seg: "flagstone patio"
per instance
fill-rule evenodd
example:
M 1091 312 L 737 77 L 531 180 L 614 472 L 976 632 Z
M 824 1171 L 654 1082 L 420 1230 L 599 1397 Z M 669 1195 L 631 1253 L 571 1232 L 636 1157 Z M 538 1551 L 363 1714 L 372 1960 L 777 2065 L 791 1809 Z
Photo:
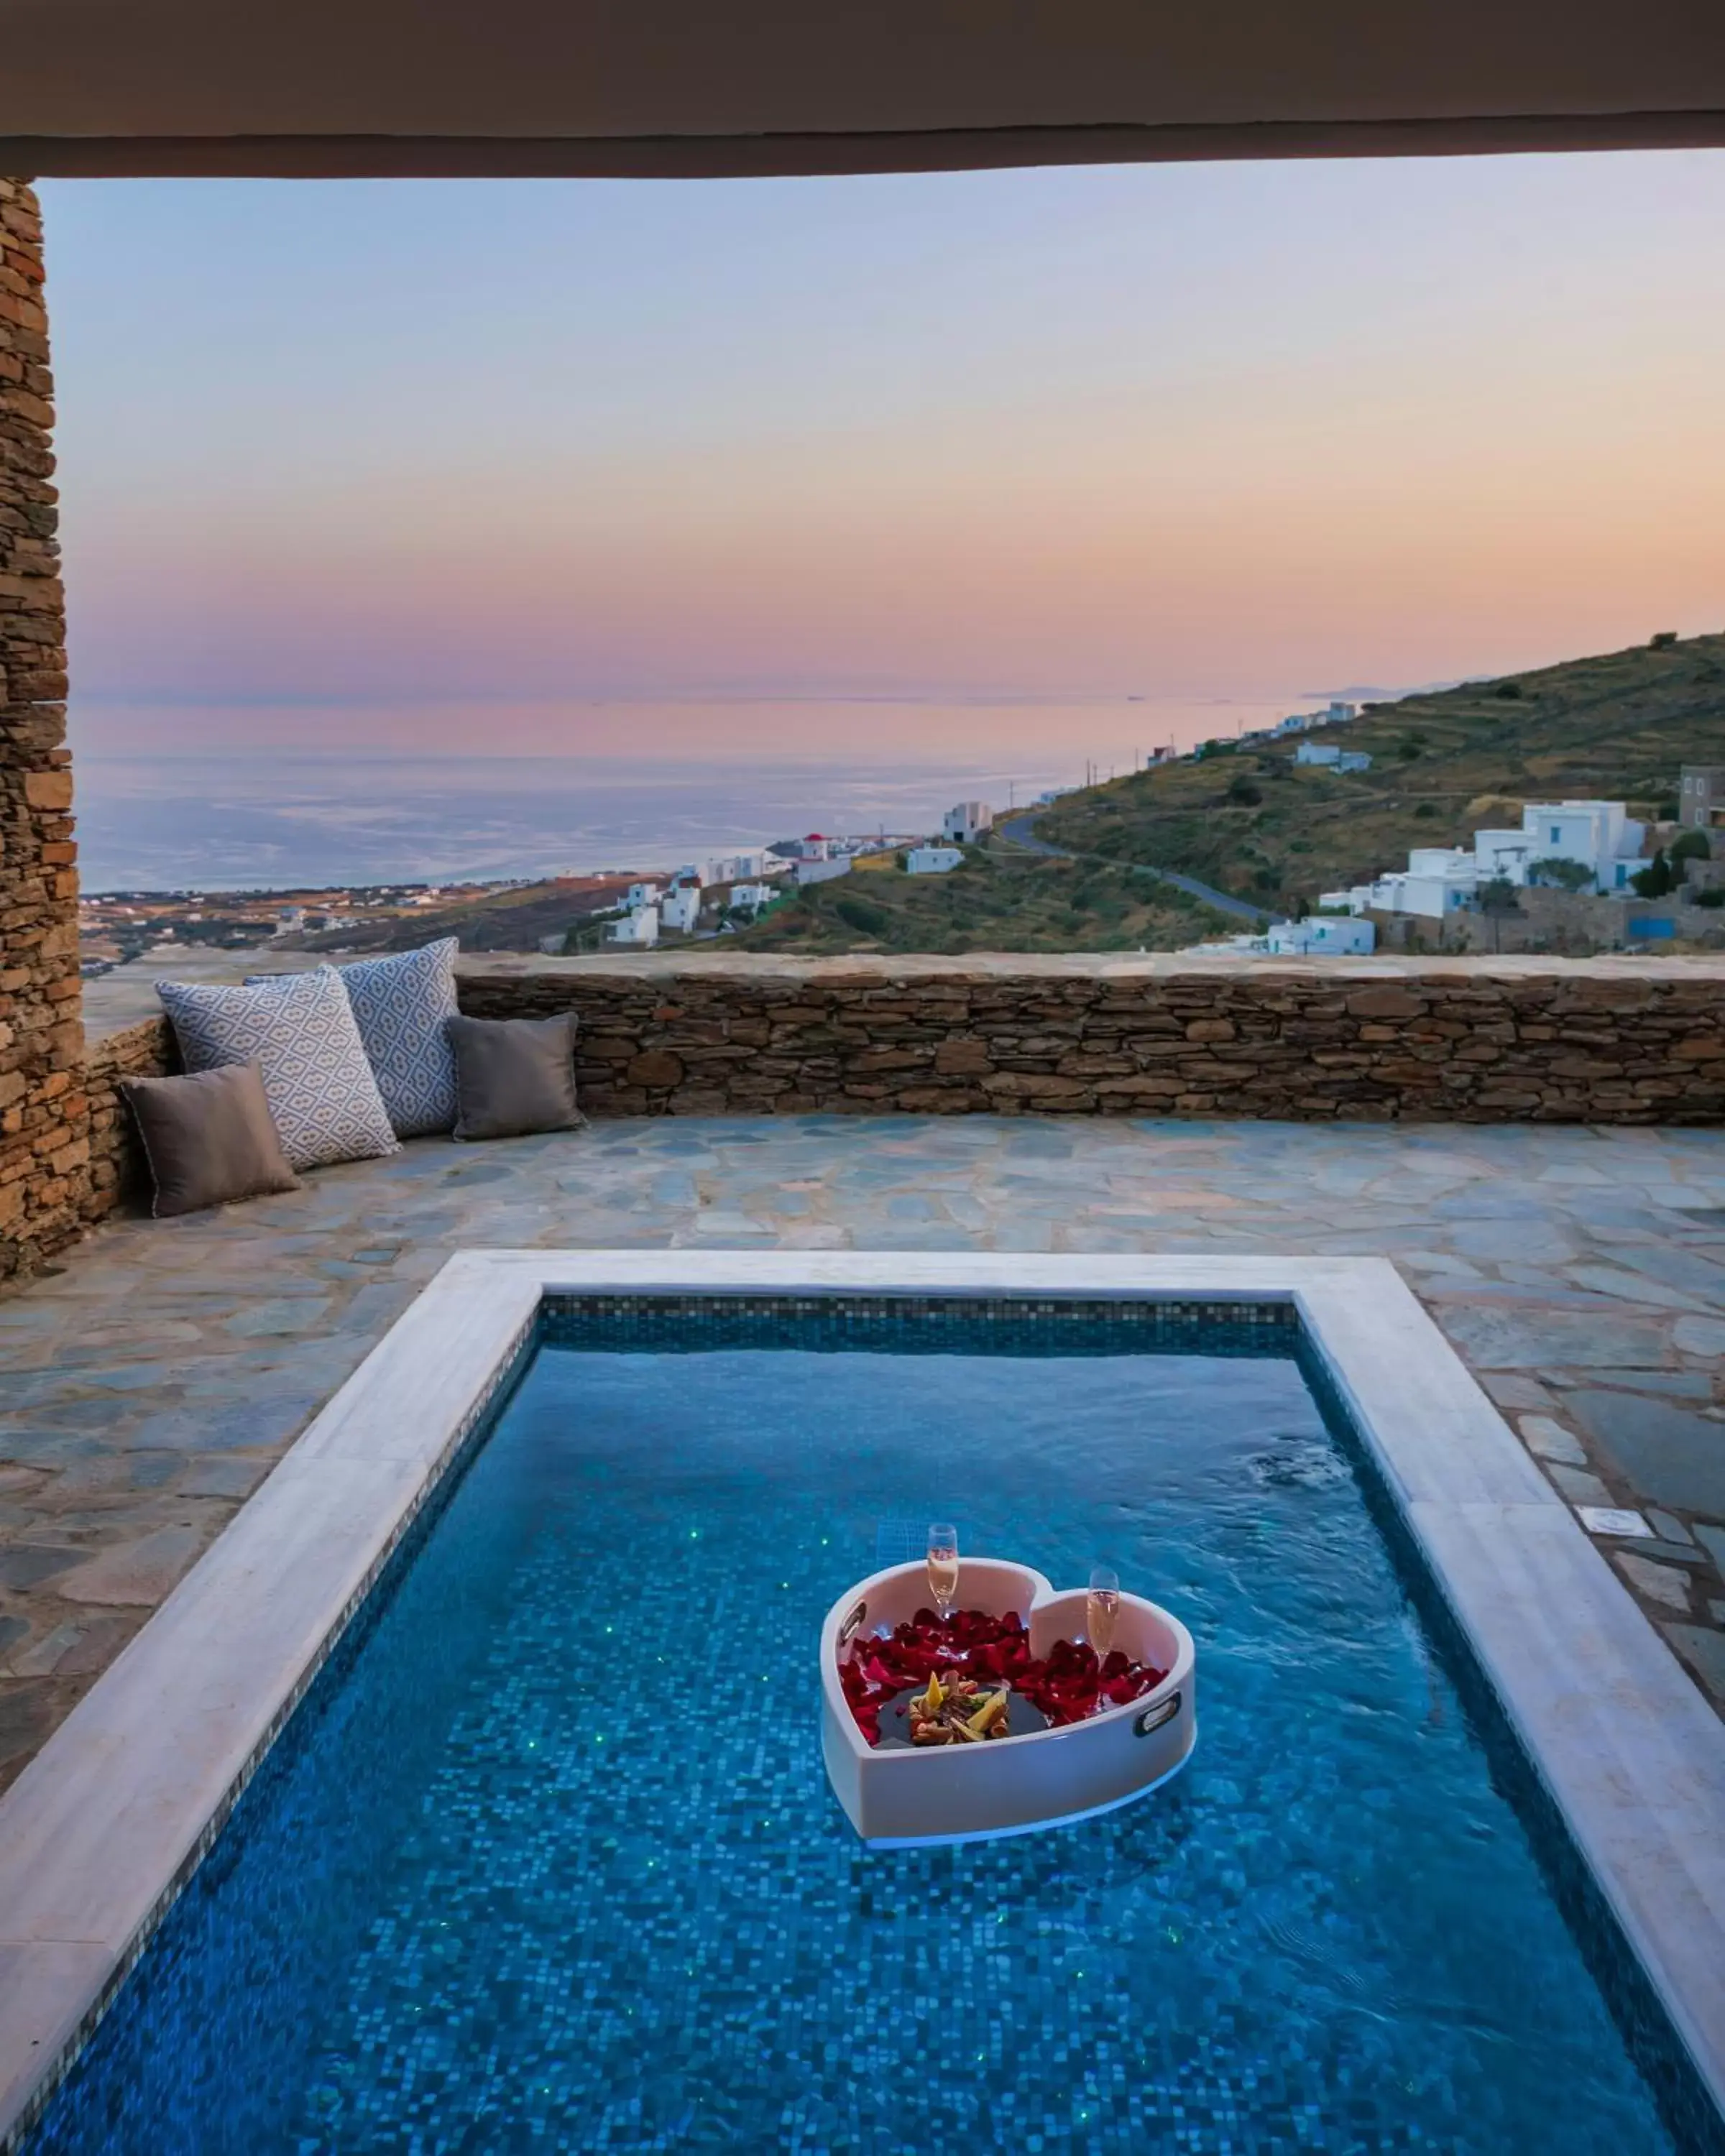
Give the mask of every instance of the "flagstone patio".
M 1717 1702 L 1725 1691 L 1725 1133 L 1681 1130 L 916 1118 L 605 1121 L 587 1132 L 476 1147 L 423 1140 L 392 1158 L 317 1173 L 297 1194 L 173 1222 L 113 1221 L 0 1311 L 0 1779 L 9 1780 L 244 1501 L 300 1430 L 454 1249 L 464 1246 L 746 1247 L 1384 1255 L 1394 1261 L 1572 1505 L 1639 1512 L 1640 1533 L 1599 1539 L 1625 1584 Z

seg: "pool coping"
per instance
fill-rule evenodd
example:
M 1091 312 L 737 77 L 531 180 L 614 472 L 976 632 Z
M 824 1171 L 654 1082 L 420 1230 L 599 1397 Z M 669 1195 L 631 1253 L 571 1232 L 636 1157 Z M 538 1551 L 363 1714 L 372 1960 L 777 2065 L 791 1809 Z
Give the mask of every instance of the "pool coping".
M 1054 1256 L 976 1253 L 542 1250 L 457 1252 L 308 1426 L 261 1486 L 0 1799 L 0 2153 L 17 2146 L 404 1531 L 509 1373 L 547 1294 L 967 1296 L 1291 1302 L 1441 1591 L 1722 2115 L 1725 2098 L 1725 1725 L 1720 1722 L 1387 1259 Z

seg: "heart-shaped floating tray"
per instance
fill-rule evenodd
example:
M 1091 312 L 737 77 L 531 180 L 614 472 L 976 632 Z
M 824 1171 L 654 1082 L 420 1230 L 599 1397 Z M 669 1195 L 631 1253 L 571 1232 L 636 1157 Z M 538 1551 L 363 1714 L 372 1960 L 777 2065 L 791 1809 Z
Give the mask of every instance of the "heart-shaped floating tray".
M 820 1645 L 824 1756 L 834 1791 L 855 1830 L 872 1847 L 891 1847 L 955 1842 L 1030 1831 L 1090 1818 L 1147 1794 L 1179 1771 L 1195 1743 L 1194 1650 L 1190 1634 L 1171 1613 L 1141 1598 L 1122 1594 L 1113 1644 L 1135 1660 L 1168 1672 L 1153 1690 L 1127 1705 L 1106 1709 L 1076 1723 L 967 1745 L 881 1749 L 870 1746 L 843 1695 L 839 1662 L 859 1634 L 890 1630 L 931 1602 L 925 1566 L 918 1562 L 891 1568 L 865 1579 L 833 1605 L 823 1625 Z M 962 1560 L 956 1606 L 1000 1617 L 1015 1611 L 1028 1630 L 1032 1655 L 1043 1657 L 1058 1639 L 1081 1637 L 1086 1620 L 1086 1593 L 1055 1590 L 1040 1572 L 1005 1561 L 967 1558 Z

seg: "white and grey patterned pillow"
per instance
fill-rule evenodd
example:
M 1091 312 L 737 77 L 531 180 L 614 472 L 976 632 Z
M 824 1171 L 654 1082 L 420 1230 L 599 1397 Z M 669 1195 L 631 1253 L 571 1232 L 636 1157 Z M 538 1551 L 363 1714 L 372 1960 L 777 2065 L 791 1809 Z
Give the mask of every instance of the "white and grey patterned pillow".
M 157 991 L 172 1021 L 186 1069 L 194 1072 L 255 1060 L 260 1069 L 265 1096 L 287 1159 L 297 1169 L 387 1154 L 398 1149 L 388 1114 L 370 1066 L 346 990 L 334 968 L 324 968 L 259 986 L 216 986 L 158 981 Z
M 452 937 L 402 955 L 352 962 L 338 969 L 393 1127 L 399 1137 L 450 1132 L 458 1117 L 455 1058 L 445 1031 L 445 1020 L 459 1014 L 453 973 L 459 941 Z

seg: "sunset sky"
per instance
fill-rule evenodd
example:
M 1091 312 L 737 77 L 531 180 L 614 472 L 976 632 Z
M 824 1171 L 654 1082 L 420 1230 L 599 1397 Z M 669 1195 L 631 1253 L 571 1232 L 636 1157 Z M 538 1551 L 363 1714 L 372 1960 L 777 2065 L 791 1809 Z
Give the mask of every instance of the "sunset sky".
M 619 721 L 579 701 L 904 695 L 932 699 L 1277 698 L 1354 683 L 1413 686 L 1725 624 L 1725 152 L 1635 156 L 1148 167 L 797 182 L 45 184 L 78 728 L 95 744 L 316 742 L 531 752 L 615 747 Z M 803 749 L 855 744 L 855 706 L 811 721 L 805 701 L 783 724 Z

